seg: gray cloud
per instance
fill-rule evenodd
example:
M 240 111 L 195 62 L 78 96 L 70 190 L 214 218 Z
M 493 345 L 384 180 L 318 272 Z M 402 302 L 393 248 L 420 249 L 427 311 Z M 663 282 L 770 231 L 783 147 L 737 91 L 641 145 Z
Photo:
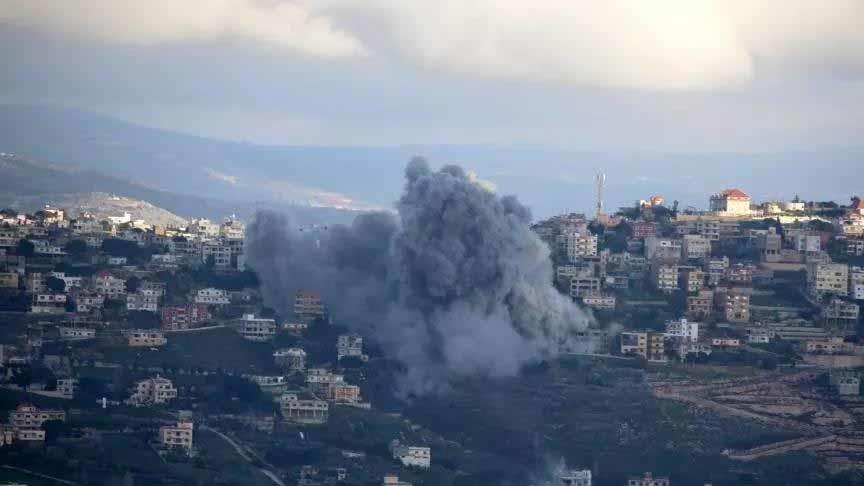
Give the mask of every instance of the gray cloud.
M 397 204 L 398 218 L 384 212 L 358 216 L 350 227 L 337 226 L 320 233 L 300 233 L 284 216 L 260 212 L 248 231 L 248 263 L 260 273 L 267 300 L 284 312 L 289 312 L 293 294 L 300 288 L 321 291 L 336 320 L 372 336 L 395 358 L 404 363 L 403 392 L 422 393 L 442 390 L 450 378 L 468 375 L 506 376 L 516 373 L 523 364 L 577 347 L 576 333 L 593 323 L 593 318 L 551 287 L 552 271 L 547 248 L 528 227 L 530 212 L 513 197 L 500 197 L 473 182 L 458 166 L 448 166 L 433 172 L 422 158 L 407 165 L 405 191 Z

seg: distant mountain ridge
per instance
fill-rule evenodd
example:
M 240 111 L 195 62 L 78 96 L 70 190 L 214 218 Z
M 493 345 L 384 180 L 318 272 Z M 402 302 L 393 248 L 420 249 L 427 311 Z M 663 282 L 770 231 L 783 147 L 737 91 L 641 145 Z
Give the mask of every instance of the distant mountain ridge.
M 566 210 L 591 211 L 595 201 L 594 173 L 602 170 L 607 174 L 606 207 L 610 211 L 654 194 L 664 195 L 667 201 L 679 200 L 682 206 L 706 207 L 709 195 L 728 187 L 740 187 L 757 200 L 791 198 L 797 194 L 806 199 L 846 199 L 860 190 L 860 168 L 864 163 L 864 148 L 843 148 L 781 153 L 719 153 L 697 154 L 607 153 L 520 147 L 451 146 L 335 147 L 270 146 L 215 140 L 136 125 L 86 111 L 42 106 L 0 105 L 0 151 L 15 152 L 33 160 L 74 166 L 134 182 L 140 190 L 147 189 L 180 196 L 200 197 L 244 205 L 254 203 L 358 210 L 390 207 L 400 194 L 404 164 L 414 155 L 427 156 L 434 165 L 457 163 L 496 185 L 499 192 L 518 195 L 539 217 Z

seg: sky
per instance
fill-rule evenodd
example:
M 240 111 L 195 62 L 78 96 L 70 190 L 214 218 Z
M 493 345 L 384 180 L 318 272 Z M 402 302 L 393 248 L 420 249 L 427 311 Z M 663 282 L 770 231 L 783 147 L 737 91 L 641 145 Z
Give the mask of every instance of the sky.
M 862 0 L 651 0 L 530 0 L 183 0 L 181 9 L 177 0 L 0 0 L 0 103 L 54 104 L 88 109 L 143 124 L 217 138 L 283 145 L 365 145 L 456 144 L 511 145 L 618 151 L 744 152 L 860 146 L 864 130 L 864 8 Z

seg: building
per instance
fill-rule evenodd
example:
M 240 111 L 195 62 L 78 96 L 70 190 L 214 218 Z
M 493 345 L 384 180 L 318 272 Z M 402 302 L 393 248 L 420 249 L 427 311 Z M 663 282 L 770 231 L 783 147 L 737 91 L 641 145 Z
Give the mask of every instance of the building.
M 297 318 L 303 321 L 313 321 L 317 319 L 325 319 L 326 313 L 320 294 L 301 290 L 295 294 L 294 313 Z
M 92 328 L 81 327 L 77 326 L 59 326 L 58 329 L 60 340 L 79 340 L 92 339 L 96 337 L 96 330 Z
M 750 344 L 765 344 L 770 343 L 775 336 L 776 335 L 774 329 L 766 327 L 749 327 L 746 329 L 747 337 L 747 342 Z
M 840 296 L 848 296 L 849 268 L 847 264 L 833 263 L 812 263 L 807 266 L 808 289 L 812 297 L 819 297 L 823 295 L 830 294 Z
M 649 260 L 659 259 L 664 260 L 671 260 L 676 261 L 680 259 L 682 254 L 682 244 L 681 240 L 652 236 L 645 239 L 645 257 Z
M 714 292 L 711 290 L 701 290 L 695 295 L 687 296 L 687 304 L 686 313 L 688 317 L 698 319 L 706 318 L 711 315 L 714 303 Z
M 580 298 L 584 296 L 598 294 L 601 290 L 601 279 L 590 275 L 584 274 L 574 276 L 570 280 L 570 293 L 571 298 Z
M 307 371 L 306 380 L 309 385 L 310 389 L 313 393 L 319 393 L 323 395 L 329 394 L 329 389 L 332 385 L 344 383 L 344 375 L 332 373 L 331 371 L 323 368 L 311 368 Z
M 30 404 L 24 403 L 17 406 L 17 408 L 9 414 L 9 424 L 16 429 L 36 429 L 41 428 L 45 421 L 66 421 L 66 413 L 64 410 L 46 409 L 40 409 Z
M 592 475 L 591 470 L 573 470 L 556 473 L 556 478 L 554 486 L 592 486 Z
M 429 447 L 407 446 L 401 444 L 399 440 L 394 439 L 390 444 L 390 449 L 393 455 L 393 458 L 399 460 L 404 466 L 426 469 L 431 468 L 431 450 Z
M 338 335 L 337 342 L 337 360 L 340 360 L 345 357 L 355 357 L 365 361 L 369 359 L 363 352 L 363 339 L 361 336 L 354 334 Z
M 582 303 L 586 306 L 595 309 L 603 309 L 607 310 L 611 309 L 615 309 L 617 300 L 615 295 L 611 294 L 604 294 L 599 293 L 595 294 L 582 296 Z
M 158 312 L 160 294 L 157 290 L 151 289 L 140 289 L 134 293 L 130 293 L 126 295 L 126 305 L 127 311 L 139 311 Z
M 681 289 L 690 294 L 696 293 L 702 290 L 705 280 L 705 275 L 703 271 L 692 267 L 679 267 L 679 285 Z
M 327 388 L 326 399 L 341 404 L 359 404 L 361 401 L 360 387 L 355 385 L 351 385 L 344 383 L 336 383 L 331 385 Z
M 179 420 L 176 425 L 170 426 L 161 426 L 159 429 L 159 441 L 162 446 L 171 449 L 178 448 L 186 452 L 187 454 L 191 452 L 193 448 L 194 430 L 194 424 L 189 418 Z
M 598 250 L 598 237 L 588 232 L 581 233 L 577 232 L 569 232 L 559 236 L 559 241 L 570 262 L 576 262 L 584 258 L 597 256 Z
M 671 293 L 678 289 L 678 266 L 674 264 L 654 262 L 652 265 L 652 282 L 657 289 L 658 290 L 667 293 Z
M 6 288 L 17 289 L 19 285 L 19 274 L 16 272 L 0 272 L 0 288 Z
M 737 288 L 718 289 L 715 293 L 715 303 L 721 310 L 725 319 L 729 322 L 736 323 L 745 323 L 750 321 L 750 295 L 741 289 Z
M 105 272 L 101 272 L 94 280 L 94 287 L 97 294 L 109 299 L 116 299 L 126 294 L 126 280 L 115 277 L 109 273 Z
M 132 405 L 137 406 L 155 405 L 164 404 L 178 397 L 178 391 L 170 380 L 157 376 L 158 377 L 143 380 L 136 383 L 133 388 L 133 392 L 127 402 Z
M 670 486 L 670 481 L 668 477 L 654 477 L 651 472 L 646 472 L 643 477 L 634 477 L 628 478 L 628 486 Z
M 709 210 L 723 216 L 748 216 L 751 214 L 750 207 L 751 200 L 749 196 L 738 188 L 731 188 L 711 196 L 709 200 Z
M 396 474 L 388 474 L 383 477 L 382 486 L 413 486 L 413 484 L 405 481 L 400 480 Z
M 126 334 L 129 347 L 156 347 L 165 345 L 167 340 L 161 331 L 136 329 L 129 331 Z
M 56 388 L 61 397 L 66 399 L 70 399 L 74 398 L 77 386 L 78 380 L 73 378 L 66 378 L 62 379 L 58 379 Z
M 665 337 L 663 333 L 649 330 L 629 330 L 621 332 L 621 353 L 624 355 L 636 355 L 653 362 L 667 362 L 668 358 L 665 352 Z
M 757 269 L 755 265 L 741 263 L 737 263 L 728 267 L 727 279 L 729 282 L 735 285 L 747 286 L 752 285 L 754 274 Z
M 302 348 L 292 347 L 294 348 L 280 349 L 273 353 L 275 363 L 291 371 L 301 372 L 305 370 L 306 364 L 307 354 Z
M 329 416 L 329 405 L 326 401 L 315 399 L 301 399 L 296 393 L 283 394 L 280 400 L 280 408 L 284 419 L 289 422 L 301 424 L 323 424 L 327 423 Z
M 833 298 L 823 309 L 823 314 L 826 326 L 835 328 L 839 330 L 841 334 L 848 335 L 855 334 L 860 311 L 859 305 L 851 302 L 847 302 L 837 298 Z
M 703 259 L 711 254 L 711 240 L 704 236 L 696 234 L 688 234 L 683 236 L 682 241 L 682 250 L 684 258 L 689 259 Z
M 75 312 L 85 314 L 103 308 L 105 297 L 96 293 L 91 293 L 78 291 L 72 294 L 72 299 L 75 306 Z
M 676 321 L 675 320 L 666 322 L 664 336 L 667 338 L 676 338 L 695 343 L 699 341 L 699 332 L 700 324 L 697 322 L 691 322 L 683 318 Z
M 275 337 L 277 329 L 276 323 L 274 319 L 264 318 L 258 318 L 251 314 L 244 314 L 240 321 L 238 330 L 242 337 L 248 340 L 260 342 L 269 341 Z
M 706 273 L 708 286 L 714 287 L 726 279 L 730 265 L 729 257 L 724 257 L 720 258 L 711 258 L 705 260 L 704 267 Z
M 190 303 L 184 306 L 174 306 L 164 307 L 161 312 L 162 327 L 167 330 L 180 330 L 198 327 L 202 323 L 211 319 L 211 315 L 206 304 Z
M 226 305 L 230 303 L 230 299 L 227 291 L 225 290 L 213 288 L 205 288 L 197 291 L 195 295 L 194 302 L 199 304 L 212 305 Z

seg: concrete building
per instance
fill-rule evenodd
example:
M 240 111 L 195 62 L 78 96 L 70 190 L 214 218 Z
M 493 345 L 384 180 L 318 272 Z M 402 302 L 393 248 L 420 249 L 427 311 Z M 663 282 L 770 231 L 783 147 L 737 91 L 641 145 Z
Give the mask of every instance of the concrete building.
M 159 308 L 159 301 L 160 295 L 158 291 L 150 289 L 140 289 L 134 293 L 128 293 L 126 296 L 126 305 L 127 311 L 137 311 L 158 312 Z
M 847 302 L 837 298 L 833 298 L 823 309 L 823 315 L 826 326 L 836 329 L 840 334 L 847 335 L 851 335 L 855 334 L 860 311 L 859 306 L 852 302 Z
M 346 334 L 338 336 L 337 341 L 337 360 L 340 360 L 345 357 L 355 357 L 365 361 L 369 359 L 363 352 L 363 339 L 361 336 L 354 334 Z
M 77 326 L 59 326 L 58 329 L 60 340 L 79 340 L 92 339 L 96 337 L 96 329 Z
M 678 320 L 669 321 L 665 323 L 665 330 L 664 334 L 666 338 L 678 338 L 690 342 L 699 342 L 699 333 L 700 323 L 688 321 L 689 320 L 683 318 Z
M 382 486 L 413 486 L 412 483 L 400 480 L 396 474 L 388 474 L 383 477 Z
M 225 290 L 213 288 L 205 288 L 197 291 L 194 299 L 195 303 L 209 305 L 225 305 L 230 304 L 230 299 L 227 291 Z
M 706 274 L 708 286 L 714 287 L 718 285 L 726 279 L 730 265 L 729 257 L 724 257 L 720 258 L 711 258 L 705 260 L 704 269 Z
M 276 350 L 273 354 L 276 364 L 291 371 L 301 372 L 305 370 L 307 355 L 305 351 L 301 348 L 294 347 L 292 348 L 282 349 Z
M 645 239 L 645 257 L 649 260 L 659 259 L 676 261 L 680 259 L 682 254 L 682 244 L 681 240 L 653 236 Z
M 127 340 L 129 347 L 158 347 L 166 344 L 167 340 L 161 331 L 141 329 L 134 330 L 131 330 L 126 333 Z
M 596 277 L 584 274 L 572 277 L 570 281 L 570 297 L 575 299 L 585 297 L 583 296 L 598 294 L 601 290 L 601 279 Z
M 606 294 L 599 293 L 595 294 L 582 296 L 582 303 L 586 306 L 595 309 L 610 310 L 615 309 L 617 300 L 615 295 L 611 294 Z
M 738 288 L 722 288 L 715 291 L 715 302 L 718 307 L 723 313 L 725 320 L 734 323 L 745 323 L 750 321 L 750 295 L 742 289 Z
M 180 330 L 194 328 L 212 318 L 206 304 L 190 303 L 184 306 L 172 306 L 163 308 L 161 312 L 162 323 L 162 327 L 167 330 Z
M 277 329 L 276 323 L 274 319 L 264 318 L 258 318 L 251 314 L 244 314 L 240 321 L 239 332 L 245 339 L 258 342 L 269 341 L 275 337 Z
M 96 293 L 110 299 L 117 299 L 126 294 L 126 280 L 115 277 L 109 273 L 103 272 L 94 279 L 94 286 Z
M 427 447 L 410 446 L 402 445 L 399 440 L 394 439 L 390 444 L 390 449 L 393 455 L 393 458 L 399 460 L 405 467 L 414 467 L 428 470 L 431 466 L 431 449 Z
M 66 413 L 64 410 L 48 409 L 42 409 L 30 404 L 24 403 L 17 406 L 16 409 L 9 414 L 9 424 L 16 429 L 36 429 L 41 428 L 45 421 L 66 421 Z
M 165 404 L 178 397 L 178 391 L 170 380 L 157 376 L 158 377 L 143 380 L 138 382 L 133 386 L 133 390 L 131 396 L 126 402 L 134 406 L 141 406 Z
M 689 259 L 703 259 L 711 254 L 711 241 L 707 237 L 700 235 L 688 234 L 683 236 L 682 241 L 682 250 L 684 258 Z
M 709 200 L 709 210 L 723 216 L 735 216 L 733 217 L 748 216 L 751 214 L 750 206 L 751 200 L 749 196 L 738 188 L 731 188 L 711 196 Z
M 697 293 L 702 289 L 705 282 L 705 275 L 703 271 L 692 267 L 679 267 L 679 287 L 689 294 Z
M 628 486 L 670 486 L 670 481 L 668 477 L 654 477 L 651 472 L 647 472 L 641 477 L 634 477 L 628 478 Z
M 687 296 L 687 306 L 686 313 L 689 318 L 701 319 L 706 318 L 711 315 L 714 304 L 714 292 L 711 290 L 701 290 L 695 295 Z
M 76 389 L 77 389 L 78 380 L 73 378 L 65 378 L 57 380 L 57 391 L 61 397 L 66 399 L 70 399 L 74 398 Z
M 628 330 L 621 332 L 621 353 L 624 355 L 636 355 L 653 362 L 667 362 L 668 358 L 665 352 L 665 337 L 663 333 L 649 330 Z
M 304 291 L 300 290 L 295 294 L 294 313 L 297 318 L 303 321 L 312 321 L 318 319 L 325 319 L 326 315 L 326 311 L 322 300 L 320 294 L 314 292 Z
M 658 290 L 667 293 L 671 293 L 678 289 L 678 266 L 674 264 L 656 262 L 652 262 L 652 282 L 657 289 Z
M 569 232 L 559 236 L 560 243 L 570 262 L 576 262 L 584 258 L 597 256 L 598 252 L 598 237 L 588 232 L 583 233 Z
M 16 272 L 0 272 L 0 288 L 11 289 L 17 289 L 19 285 L 19 274 Z
M 807 267 L 808 290 L 813 297 L 818 297 L 828 294 L 843 296 L 848 296 L 849 270 L 848 265 L 837 263 L 810 263 Z
M 296 393 L 283 394 L 280 400 L 280 408 L 284 419 L 289 422 L 301 424 L 326 424 L 329 418 L 329 405 L 326 401 L 315 399 L 301 399 Z
M 159 441 L 162 446 L 170 449 L 173 448 L 181 449 L 188 454 L 192 451 L 194 438 L 194 424 L 191 419 L 182 419 L 172 426 L 161 426 L 159 429 Z
M 556 477 L 554 486 L 592 486 L 592 475 L 591 470 L 572 470 L 557 474 Z

